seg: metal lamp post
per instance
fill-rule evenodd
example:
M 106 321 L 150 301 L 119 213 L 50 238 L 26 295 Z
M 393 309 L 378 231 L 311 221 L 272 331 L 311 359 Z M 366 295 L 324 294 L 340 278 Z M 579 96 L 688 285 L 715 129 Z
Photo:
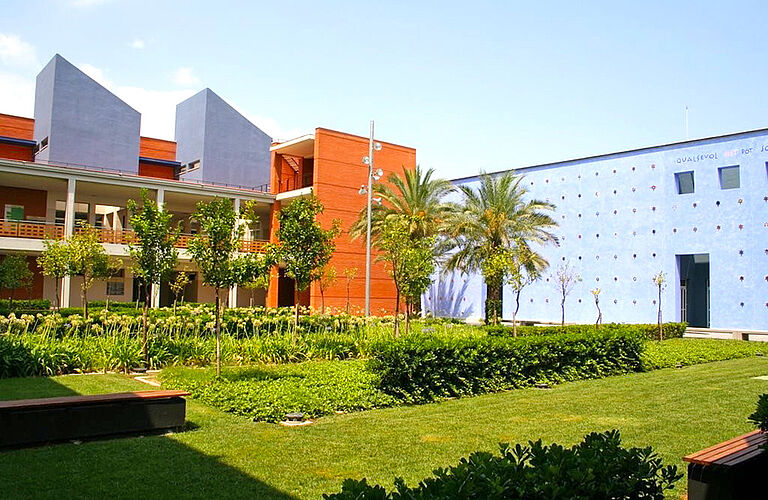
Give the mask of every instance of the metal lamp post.
M 382 148 L 381 144 L 374 141 L 374 120 L 370 121 L 369 147 L 368 156 L 363 157 L 363 164 L 368 165 L 368 169 L 367 186 L 362 185 L 359 193 L 367 195 L 367 201 L 366 205 L 367 209 L 366 246 L 366 264 L 365 287 L 365 315 L 370 316 L 370 288 L 371 266 L 371 229 L 372 207 L 372 187 L 373 181 L 378 180 L 384 173 L 380 170 L 374 172 L 374 151 L 378 151 Z M 380 198 L 375 201 L 381 202 Z

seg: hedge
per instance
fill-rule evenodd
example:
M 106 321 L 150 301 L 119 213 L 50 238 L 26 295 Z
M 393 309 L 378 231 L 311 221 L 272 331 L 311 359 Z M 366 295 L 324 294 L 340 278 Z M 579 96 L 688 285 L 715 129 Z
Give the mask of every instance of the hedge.
M 547 326 L 518 326 L 517 331 L 517 336 L 548 335 L 568 333 L 592 333 L 602 331 L 615 331 L 619 332 L 629 328 L 634 330 L 638 329 L 642 331 L 646 338 L 653 340 L 658 340 L 658 325 L 654 324 L 628 324 L 611 323 L 602 325 L 598 329 L 593 325 L 585 325 Z M 687 327 L 687 323 L 664 323 L 662 327 L 663 339 L 682 338 Z M 483 327 L 489 335 L 500 336 L 513 336 L 513 328 L 509 326 L 495 325 Z
M 659 456 L 650 448 L 623 448 L 619 431 L 614 430 L 603 433 L 590 433 L 581 443 L 569 448 L 554 444 L 547 446 L 538 441 L 512 447 L 501 443 L 499 456 L 484 452 L 476 452 L 460 460 L 457 466 L 434 470 L 434 476 L 423 480 L 416 487 L 408 487 L 401 478 L 395 479 L 395 491 L 388 492 L 381 486 L 368 484 L 365 478 L 359 481 L 348 479 L 343 482 L 341 492 L 322 495 L 325 500 L 424 500 L 463 499 L 547 499 L 598 500 L 602 499 L 631 500 L 638 499 L 663 500 L 665 492 L 684 476 L 673 466 L 665 466 Z
M 374 348 L 370 368 L 380 376 L 380 388 L 387 393 L 409 402 L 426 402 L 441 398 L 492 392 L 529 386 L 539 383 L 554 383 L 572 380 L 601 377 L 642 370 L 641 355 L 645 344 L 641 330 L 627 327 L 620 332 L 605 330 L 598 332 L 518 337 L 467 337 L 455 339 L 412 335 L 397 341 L 383 343 Z
M 14 300 L 12 303 L 13 307 L 9 308 L 9 300 L 0 300 L 0 315 L 7 315 L 12 312 L 18 313 L 28 313 L 48 311 L 51 306 L 50 300 L 44 299 L 32 299 L 28 300 Z

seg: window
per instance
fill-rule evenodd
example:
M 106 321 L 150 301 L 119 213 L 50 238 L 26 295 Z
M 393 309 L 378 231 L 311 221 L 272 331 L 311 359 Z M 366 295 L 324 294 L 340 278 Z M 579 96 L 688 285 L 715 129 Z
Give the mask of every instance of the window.
M 200 160 L 196 160 L 194 161 L 189 163 L 180 167 L 179 172 L 181 174 L 189 172 L 196 170 L 200 167 L 201 162 Z
M 124 282 L 120 281 L 109 281 L 106 285 L 106 295 L 111 296 L 120 296 L 124 295 Z
M 75 215 L 75 226 L 81 224 L 88 223 L 89 203 L 74 203 Z M 66 201 L 56 200 L 55 223 L 58 225 L 64 225 L 65 221 L 65 217 Z
M 692 170 L 687 172 L 683 172 L 675 173 L 675 176 L 678 194 L 688 194 L 694 192 L 694 174 Z
M 34 153 L 38 153 L 38 152 L 43 150 L 44 149 L 48 146 L 49 138 L 45 137 L 36 145 L 34 149 Z
M 740 187 L 740 175 L 739 166 L 729 166 L 727 167 L 723 167 L 718 169 L 720 184 L 721 189 L 735 189 Z
M 7 220 L 18 220 L 16 221 L 24 220 L 24 206 L 17 205 L 5 204 L 4 217 Z

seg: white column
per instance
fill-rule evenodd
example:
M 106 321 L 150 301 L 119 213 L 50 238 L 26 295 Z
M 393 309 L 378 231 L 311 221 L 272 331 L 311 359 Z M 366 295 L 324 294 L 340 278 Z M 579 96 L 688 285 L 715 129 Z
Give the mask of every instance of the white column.
M 234 285 L 229 291 L 228 303 L 228 307 L 233 308 L 237 308 L 238 292 L 238 286 Z M 237 197 L 233 199 L 234 205 L 234 210 L 237 215 L 236 224 L 236 231 L 242 224 L 242 220 L 239 215 L 240 211 L 241 203 L 241 199 Z
M 151 308 L 158 308 L 160 304 L 160 285 L 153 283 L 150 290 L 151 296 Z M 163 210 L 164 198 L 164 188 L 157 188 L 156 201 L 159 210 Z
M 67 194 L 65 206 L 64 233 L 64 238 L 67 239 L 72 236 L 74 231 L 75 209 L 75 201 L 76 179 L 70 178 L 67 185 Z M 71 276 L 62 277 L 60 303 L 61 307 L 70 307 Z

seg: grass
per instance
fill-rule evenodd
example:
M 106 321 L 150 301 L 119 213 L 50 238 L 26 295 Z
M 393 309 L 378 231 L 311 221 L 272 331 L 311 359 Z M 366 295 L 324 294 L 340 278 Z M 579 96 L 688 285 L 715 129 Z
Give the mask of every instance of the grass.
M 687 366 L 704 363 L 768 354 L 768 344 L 760 342 L 747 342 L 739 340 L 702 339 L 684 338 L 677 338 L 658 342 L 647 342 L 642 357 L 644 367 L 649 370 L 663 368 L 670 368 L 680 366 Z
M 219 409 L 262 421 L 275 422 L 282 420 L 287 413 L 299 411 L 311 418 L 342 412 L 359 411 L 396 405 L 398 401 L 375 387 L 376 376 L 367 369 L 365 360 L 349 360 L 345 361 L 311 361 L 303 363 L 238 367 L 223 367 L 220 380 L 216 378 L 215 368 L 199 369 L 173 366 L 162 371 L 161 378 L 163 386 L 167 388 L 188 390 L 196 398 Z
M 338 491 L 343 477 L 362 477 L 391 486 L 393 476 L 402 476 L 410 485 L 430 474 L 435 467 L 453 464 L 476 449 L 495 450 L 498 442 L 522 442 L 535 439 L 572 445 L 590 431 L 619 428 L 627 446 L 653 446 L 666 462 L 683 466 L 680 457 L 752 429 L 746 418 L 754 410 L 759 394 L 768 392 L 768 382 L 752 378 L 768 374 L 768 358 L 753 357 L 686 367 L 562 384 L 550 390 L 526 389 L 418 406 L 392 408 L 324 417 L 311 427 L 285 428 L 222 412 L 193 400 L 188 403 L 188 419 L 196 429 L 168 436 L 137 437 L 0 452 L 0 478 L 4 498 L 180 498 L 320 498 L 322 492 Z M 144 385 L 119 375 L 76 375 L 50 378 L 0 380 L 0 399 L 147 389 Z M 684 491 L 685 483 L 681 481 L 673 497 Z

